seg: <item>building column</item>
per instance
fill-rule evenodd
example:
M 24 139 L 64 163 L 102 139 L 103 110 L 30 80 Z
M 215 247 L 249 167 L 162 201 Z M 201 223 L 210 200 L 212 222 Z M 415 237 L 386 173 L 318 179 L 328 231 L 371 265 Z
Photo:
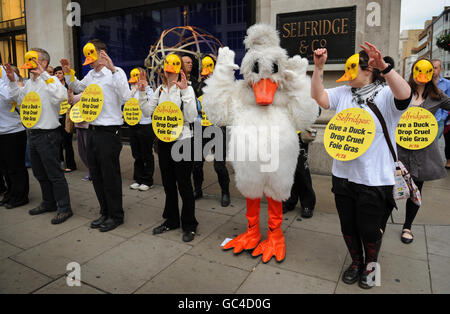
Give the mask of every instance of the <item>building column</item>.
M 58 66 L 61 58 L 68 58 L 74 65 L 73 54 L 73 35 L 72 28 L 66 23 L 66 19 L 69 12 L 66 10 L 69 0 L 25 0 L 27 38 L 28 48 L 41 48 L 47 50 L 51 58 L 50 66 Z

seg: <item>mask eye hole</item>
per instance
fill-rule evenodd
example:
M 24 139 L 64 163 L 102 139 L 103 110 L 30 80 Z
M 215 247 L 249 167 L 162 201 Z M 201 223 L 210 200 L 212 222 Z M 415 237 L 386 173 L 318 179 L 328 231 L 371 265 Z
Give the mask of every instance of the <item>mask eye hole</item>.
M 352 65 L 351 63 L 351 67 L 353 70 L 356 66 L 356 64 L 354 62 Z
M 277 63 L 274 63 L 273 68 L 273 73 L 278 73 L 279 70 L 278 65 Z
M 253 72 L 257 74 L 259 74 L 259 64 L 260 63 L 256 62 L 253 67 L 252 72 Z

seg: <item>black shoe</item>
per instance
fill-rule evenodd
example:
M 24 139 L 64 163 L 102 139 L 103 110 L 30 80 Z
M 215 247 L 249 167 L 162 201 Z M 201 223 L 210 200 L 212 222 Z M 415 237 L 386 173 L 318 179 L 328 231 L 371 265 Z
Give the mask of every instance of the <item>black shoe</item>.
M 18 202 L 20 203 L 11 204 L 9 203 L 5 205 L 5 208 L 8 209 L 12 209 L 26 205 L 29 203 L 29 200 L 25 200 L 27 201 Z
M 112 230 L 123 224 L 123 222 L 117 222 L 110 218 L 111 219 L 107 219 L 104 223 L 100 225 L 99 230 L 101 232 L 107 232 Z
M 101 217 L 96 220 L 92 221 L 91 225 L 89 226 L 93 229 L 97 229 L 100 228 L 101 225 L 108 219 L 107 216 L 103 216 L 103 214 Z
M 364 265 L 359 262 L 353 262 L 343 274 L 342 277 L 342 281 L 347 284 L 353 284 L 358 281 L 362 272 L 364 269 Z
M 184 242 L 190 242 L 194 240 L 195 236 L 196 233 L 193 231 L 185 231 L 183 232 L 183 236 L 182 238 Z
M 0 206 L 5 206 L 9 201 L 9 199 L 3 198 L 0 202 Z
M 285 214 L 291 211 L 295 210 L 295 205 L 293 205 L 283 202 L 282 209 L 283 207 L 283 214 Z
M 302 207 L 301 210 L 301 217 L 307 219 L 311 218 L 313 217 L 314 209 L 313 209 L 306 207 Z
M 58 210 L 56 209 L 46 209 L 41 206 L 39 206 L 29 211 L 29 214 L 33 216 L 43 214 L 49 212 L 55 212 Z
M 164 224 L 161 225 L 153 229 L 153 235 L 156 235 L 164 233 L 168 231 L 175 230 L 173 229 L 177 229 L 180 227 L 175 228 L 171 228 L 167 226 Z
M 199 200 L 197 199 L 203 198 L 203 194 L 202 190 L 198 190 L 200 191 L 194 191 L 194 200 Z
M 374 270 L 370 271 L 363 269 L 365 270 L 361 273 L 358 284 L 360 288 L 367 290 L 372 288 L 375 286 L 374 281 L 376 278 L 370 280 L 370 283 L 368 279 L 368 278 Z
M 229 193 L 222 193 L 221 206 L 223 207 L 227 207 L 229 206 L 231 202 L 230 195 Z
M 408 230 L 403 229 L 402 233 L 401 240 L 404 244 L 409 244 L 413 242 L 414 238 L 414 237 L 411 231 L 406 231 Z M 409 238 L 403 237 L 403 234 L 407 234 L 411 236 L 413 238 Z
M 62 224 L 63 223 L 71 217 L 73 216 L 72 210 L 68 212 L 62 213 L 58 213 L 56 217 L 51 220 L 51 223 L 54 225 Z

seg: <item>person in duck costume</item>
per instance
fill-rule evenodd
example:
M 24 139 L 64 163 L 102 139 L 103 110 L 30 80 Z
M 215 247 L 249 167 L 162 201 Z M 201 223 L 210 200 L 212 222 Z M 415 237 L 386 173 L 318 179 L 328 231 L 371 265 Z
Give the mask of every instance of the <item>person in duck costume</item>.
M 267 264 L 274 255 L 278 262 L 283 261 L 286 255 L 285 240 L 281 227 L 283 219 L 282 202 L 289 198 L 299 153 L 297 130 L 304 130 L 312 125 L 318 115 L 318 104 L 310 97 L 310 79 L 306 74 L 308 61 L 298 56 L 288 58 L 286 51 L 279 46 L 279 35 L 272 26 L 261 24 L 256 24 L 249 28 L 244 42 L 247 52 L 243 59 L 241 67 L 242 80 L 235 80 L 234 71 L 240 68 L 234 63 L 235 53 L 227 47 L 219 49 L 218 60 L 213 74 L 206 82 L 203 99 L 204 109 L 211 122 L 219 126 L 228 126 L 230 131 L 229 160 L 234 160 L 230 153 L 231 149 L 242 140 L 243 132 L 257 132 L 257 142 L 246 141 L 245 149 L 246 161 L 232 161 L 237 187 L 247 200 L 247 231 L 229 242 L 222 248 L 226 250 L 233 249 L 236 255 L 244 250 L 254 250 L 252 256 L 262 256 L 262 261 Z M 260 153 L 271 147 L 273 141 L 278 141 L 278 149 L 270 154 L 270 159 L 279 158 L 278 168 L 267 172 L 262 170 L 267 161 L 260 157 L 255 161 L 249 157 L 253 148 Z M 260 200 L 265 196 L 268 202 L 269 226 L 267 239 L 261 242 L 261 235 L 259 222 Z M 279 136 L 275 137 L 272 131 L 278 131 Z

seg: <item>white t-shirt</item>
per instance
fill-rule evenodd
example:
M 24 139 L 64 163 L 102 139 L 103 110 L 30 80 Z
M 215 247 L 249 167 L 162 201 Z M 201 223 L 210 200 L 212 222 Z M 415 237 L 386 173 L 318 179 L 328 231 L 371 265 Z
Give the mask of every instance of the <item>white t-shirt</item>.
M 376 126 L 376 132 L 374 140 L 368 150 L 360 157 L 351 161 L 343 161 L 333 160 L 332 174 L 337 177 L 347 179 L 352 182 L 369 186 L 379 186 L 394 185 L 394 180 L 395 164 L 391 153 L 385 139 L 381 125 L 378 119 L 371 109 L 365 103 L 362 107 L 352 101 L 352 94 L 350 86 L 342 86 L 335 88 L 325 90 L 328 94 L 330 106 L 329 110 L 334 110 L 338 113 L 346 109 L 353 108 L 361 108 L 371 114 Z M 394 96 L 389 86 L 386 86 L 379 91 L 374 101 L 385 119 L 391 141 L 396 152 L 396 146 L 395 131 L 399 121 L 404 111 L 400 111 L 395 107 Z

